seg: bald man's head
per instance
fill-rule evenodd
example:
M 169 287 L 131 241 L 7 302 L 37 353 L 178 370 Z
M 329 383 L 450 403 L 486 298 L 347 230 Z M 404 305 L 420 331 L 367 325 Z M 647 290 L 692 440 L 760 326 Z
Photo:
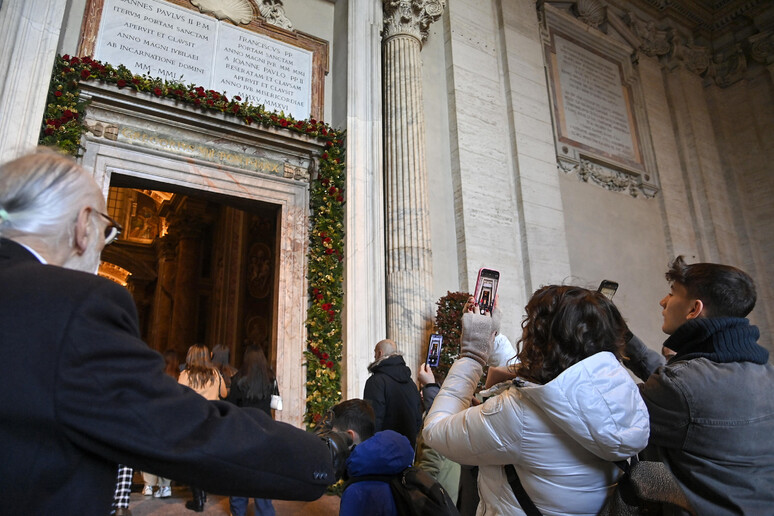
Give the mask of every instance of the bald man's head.
M 389 356 L 397 353 L 397 346 L 394 341 L 389 339 L 385 339 L 378 342 L 375 347 L 374 352 L 375 359 L 378 360 L 383 357 Z

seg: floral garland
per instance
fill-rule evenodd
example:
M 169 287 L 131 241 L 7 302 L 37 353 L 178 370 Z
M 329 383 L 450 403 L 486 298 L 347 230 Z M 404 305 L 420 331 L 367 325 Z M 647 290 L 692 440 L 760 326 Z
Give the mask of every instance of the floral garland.
M 81 119 L 88 104 L 80 100 L 80 81 L 95 80 L 159 97 L 175 100 L 206 112 L 219 112 L 239 118 L 246 124 L 278 128 L 309 135 L 325 142 L 325 149 L 320 157 L 318 176 L 311 181 L 311 225 L 308 255 L 308 279 L 310 304 L 306 321 L 307 335 L 307 394 L 305 420 L 309 429 L 316 427 L 327 410 L 341 399 L 342 326 L 341 319 L 343 268 L 345 166 L 344 133 L 314 119 L 298 121 L 282 112 L 267 112 L 263 106 L 242 102 L 239 96 L 228 98 L 226 94 L 196 86 L 134 74 L 122 65 L 115 67 L 89 58 L 64 55 L 56 58 L 49 90 L 40 141 L 42 145 L 57 146 L 74 157 L 82 151 L 81 138 L 86 129 Z

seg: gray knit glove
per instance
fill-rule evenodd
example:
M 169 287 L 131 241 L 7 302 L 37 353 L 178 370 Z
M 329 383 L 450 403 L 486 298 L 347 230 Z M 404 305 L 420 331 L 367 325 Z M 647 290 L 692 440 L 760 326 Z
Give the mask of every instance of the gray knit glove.
M 492 349 L 493 340 L 499 330 L 501 318 L 501 311 L 496 307 L 492 312 L 492 316 L 475 313 L 465 313 L 462 318 L 462 330 L 460 352 L 459 356 L 472 358 L 480 363 L 482 367 L 486 365 Z

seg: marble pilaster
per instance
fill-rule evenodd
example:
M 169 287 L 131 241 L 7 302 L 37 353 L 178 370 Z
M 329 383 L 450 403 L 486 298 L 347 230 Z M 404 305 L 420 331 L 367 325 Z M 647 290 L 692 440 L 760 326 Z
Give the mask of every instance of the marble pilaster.
M 344 300 L 344 340 L 342 392 L 346 399 L 362 397 L 365 383 L 369 375 L 366 367 L 373 359 L 373 345 L 386 336 L 384 236 L 384 214 L 382 170 L 382 112 L 381 91 L 382 85 L 381 50 L 382 0 L 359 0 L 348 4 L 347 77 L 347 119 L 346 256 Z
M 676 129 L 677 141 L 684 179 L 689 192 L 688 201 L 691 216 L 690 220 L 696 236 L 699 254 L 696 258 L 702 261 L 726 263 L 740 263 L 738 252 L 738 237 L 733 227 L 733 221 L 727 191 L 715 185 L 723 185 L 721 161 L 705 96 L 703 90 L 702 78 L 695 73 L 694 62 L 681 62 L 673 59 L 669 63 L 673 68 L 666 72 L 666 92 L 672 107 L 671 116 Z M 679 205 L 667 206 L 667 217 L 671 217 L 670 210 L 679 209 Z
M 67 4 L 66 0 L 24 0 L 4 3 L 0 17 L 0 111 L 0 162 L 13 159 L 37 144 L 45 106 L 51 71 Z
M 425 129 L 420 54 L 422 42 L 426 39 L 428 26 L 441 16 L 445 4 L 441 1 L 427 1 L 385 0 L 384 5 L 385 20 L 383 40 L 385 156 L 386 224 L 387 336 L 396 342 L 410 369 L 416 370 L 425 338 L 430 331 L 433 312 L 432 285 L 432 254 L 430 237 L 425 146 Z

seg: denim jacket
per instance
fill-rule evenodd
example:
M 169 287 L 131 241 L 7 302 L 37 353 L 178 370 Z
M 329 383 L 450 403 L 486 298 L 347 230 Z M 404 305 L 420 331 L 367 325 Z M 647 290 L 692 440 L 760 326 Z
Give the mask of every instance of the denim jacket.
M 718 362 L 706 357 L 683 359 L 678 355 L 666 364 L 657 367 L 640 386 L 642 396 L 649 410 L 651 423 L 650 444 L 656 448 L 661 458 L 671 469 L 697 513 L 717 515 L 746 514 L 771 514 L 774 509 L 774 368 L 770 364 L 751 361 Z M 656 352 L 648 349 L 636 337 L 627 344 L 631 370 L 643 373 L 660 363 Z M 722 354 L 721 346 L 735 345 L 733 337 L 748 333 L 742 331 L 747 323 L 739 324 L 740 319 L 726 321 L 716 319 L 709 334 Z M 671 339 L 707 330 L 708 324 L 704 321 L 677 330 Z M 748 342 L 742 343 L 750 349 L 758 344 Z

